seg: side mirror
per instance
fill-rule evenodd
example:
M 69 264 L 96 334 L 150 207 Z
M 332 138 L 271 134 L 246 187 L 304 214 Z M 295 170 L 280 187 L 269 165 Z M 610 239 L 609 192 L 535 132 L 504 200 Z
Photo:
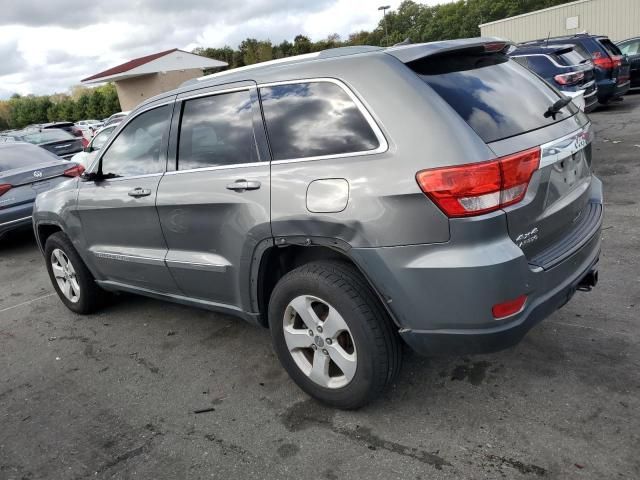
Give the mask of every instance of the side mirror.
M 88 146 L 83 149 L 83 152 L 87 153 L 91 153 L 93 150 L 91 146 Z
M 100 173 L 94 172 L 87 172 L 85 171 L 80 177 L 82 181 L 98 181 L 101 177 Z

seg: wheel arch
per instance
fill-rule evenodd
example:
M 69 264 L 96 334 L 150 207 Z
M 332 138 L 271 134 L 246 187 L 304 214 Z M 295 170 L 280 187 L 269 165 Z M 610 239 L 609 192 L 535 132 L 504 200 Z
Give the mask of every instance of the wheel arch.
M 279 237 L 274 240 L 265 241 L 257 246 L 252 263 L 250 282 L 251 286 L 250 299 L 252 311 L 259 312 L 257 322 L 264 327 L 268 327 L 268 320 L 267 315 L 270 296 L 277 282 L 288 272 L 298 267 L 314 261 L 323 260 L 339 260 L 353 265 L 366 281 L 395 325 L 399 325 L 387 301 L 387 297 L 374 284 L 362 268 L 349 253 L 351 249 L 350 245 L 341 240 L 322 237 L 308 237 Z

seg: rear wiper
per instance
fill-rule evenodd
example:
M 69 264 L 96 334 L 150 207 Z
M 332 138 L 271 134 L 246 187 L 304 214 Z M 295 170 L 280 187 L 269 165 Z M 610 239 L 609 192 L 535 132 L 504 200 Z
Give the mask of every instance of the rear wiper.
M 568 105 L 573 99 L 569 97 L 565 97 L 560 99 L 550 106 L 544 114 L 544 117 L 547 118 L 552 117 L 555 121 L 557 113 L 560 113 L 560 110 Z

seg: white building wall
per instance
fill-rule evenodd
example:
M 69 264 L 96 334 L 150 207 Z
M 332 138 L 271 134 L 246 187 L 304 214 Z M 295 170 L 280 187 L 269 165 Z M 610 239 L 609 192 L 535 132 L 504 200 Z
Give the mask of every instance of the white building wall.
M 519 42 L 541 38 L 573 34 L 584 32 L 609 36 L 614 41 L 619 41 L 631 37 L 640 36 L 640 0 L 578 0 L 562 5 L 480 25 L 482 36 L 496 36 Z

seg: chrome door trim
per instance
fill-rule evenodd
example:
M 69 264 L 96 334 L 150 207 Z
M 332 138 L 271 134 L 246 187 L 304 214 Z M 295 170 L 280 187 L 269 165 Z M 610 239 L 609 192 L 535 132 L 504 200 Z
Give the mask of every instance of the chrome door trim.
M 27 220 L 32 219 L 32 216 L 26 216 L 28 217 L 24 217 L 9 221 L 8 222 L 0 223 L 0 227 L 17 223 Z
M 374 118 L 359 97 L 343 82 L 337 79 L 328 77 L 318 77 L 312 78 L 262 83 L 257 85 L 258 89 L 265 87 L 294 84 L 315 83 L 321 82 L 334 84 L 340 87 L 349 96 L 365 119 L 374 133 L 380 145 L 375 149 L 356 152 L 296 158 L 276 160 L 271 161 L 272 164 L 283 164 L 319 160 L 339 158 L 359 156 L 379 154 L 387 151 L 389 147 L 387 140 Z
M 169 268 L 173 267 L 193 270 L 197 270 L 217 272 L 225 272 L 228 265 L 216 264 L 210 264 L 189 262 L 185 261 L 171 260 L 164 260 Z
M 538 169 L 542 169 L 549 165 L 559 162 L 567 158 L 586 147 L 593 140 L 594 135 L 591 123 L 588 124 L 565 136 L 544 144 L 540 146 L 541 152 L 541 156 Z
M 104 251 L 92 251 L 93 255 L 98 258 L 126 262 L 130 262 L 149 265 L 165 266 L 164 258 L 139 256 L 126 254 L 115 253 Z

